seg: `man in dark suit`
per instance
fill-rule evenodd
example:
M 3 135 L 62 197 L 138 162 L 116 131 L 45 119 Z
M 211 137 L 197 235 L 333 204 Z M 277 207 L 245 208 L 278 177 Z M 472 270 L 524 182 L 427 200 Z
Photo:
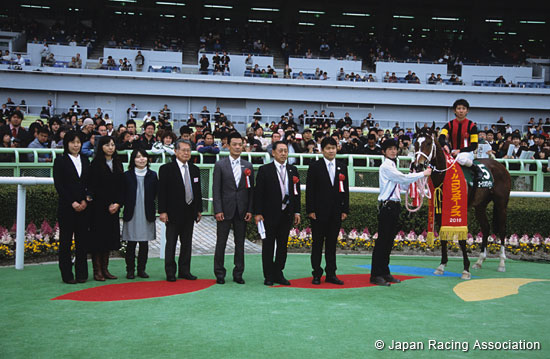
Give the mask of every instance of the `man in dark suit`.
M 312 223 L 312 247 L 311 262 L 313 270 L 313 285 L 319 285 L 323 271 L 321 264 L 323 243 L 325 244 L 326 282 L 342 285 L 344 283 L 336 277 L 336 242 L 341 223 L 347 216 L 349 212 L 349 191 L 347 167 L 343 162 L 335 159 L 337 151 L 337 144 L 335 138 L 329 137 L 322 140 L 321 145 L 323 158 L 313 162 L 309 165 L 306 184 L 306 211 Z
M 194 221 L 198 223 L 201 219 L 202 205 L 202 197 L 199 168 L 190 162 L 191 154 L 191 146 L 189 142 L 178 140 L 175 145 L 176 161 L 160 166 L 159 176 L 158 211 L 160 215 L 159 219 L 166 224 L 165 269 L 167 280 L 171 282 L 176 281 L 176 269 L 180 278 L 196 281 L 197 277 L 191 274 L 190 267 Z M 175 252 L 178 235 L 180 239 L 180 254 L 177 267 L 175 261 Z
M 5 125 L 0 129 L 2 133 L 10 133 L 11 137 L 20 141 L 20 147 L 27 147 L 34 138 L 29 134 L 27 130 L 21 126 L 24 116 L 22 112 L 18 110 L 14 110 L 10 115 L 9 119 L 9 123 Z
M 284 285 L 290 285 L 289 281 L 284 277 L 283 272 L 287 256 L 287 246 L 290 227 L 293 222 L 297 226 L 300 222 L 300 192 L 299 175 L 296 167 L 287 163 L 288 153 L 288 147 L 286 143 L 279 141 L 274 144 L 272 152 L 275 161 L 260 167 L 256 179 L 254 194 L 255 224 L 263 221 L 265 229 L 265 238 L 262 245 L 262 262 L 264 277 L 264 284 L 270 286 L 276 283 Z M 277 246 L 275 261 L 273 261 L 274 247 L 276 241 Z
M 213 201 L 215 217 L 217 221 L 217 238 L 214 262 L 214 271 L 218 284 L 224 284 L 226 272 L 224 265 L 224 257 L 227 240 L 231 226 L 233 229 L 235 247 L 233 280 L 241 285 L 245 283 L 242 277 L 244 270 L 244 246 L 246 223 L 250 221 L 252 217 L 253 198 L 254 176 L 252 164 L 239 158 L 243 148 L 243 139 L 239 133 L 235 132 L 229 136 L 229 144 L 230 156 L 219 161 L 215 164 L 213 176 Z

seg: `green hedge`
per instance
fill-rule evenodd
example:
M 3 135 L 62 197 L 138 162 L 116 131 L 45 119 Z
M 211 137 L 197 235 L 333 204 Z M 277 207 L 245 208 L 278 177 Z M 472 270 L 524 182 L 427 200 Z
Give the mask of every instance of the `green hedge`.
M 526 234 L 531 235 L 538 233 L 546 237 L 550 234 L 550 207 L 546 199 L 511 198 L 508 208 L 507 229 L 508 234 L 516 233 L 520 235 Z M 26 218 L 27 224 L 31 221 L 38 225 L 45 219 L 53 225 L 56 221 L 57 201 L 57 194 L 53 185 L 27 186 Z M 372 234 L 377 231 L 377 208 L 376 195 L 370 195 L 351 193 L 350 198 L 350 214 L 347 220 L 343 222 L 343 227 L 347 232 L 354 228 L 361 231 L 367 226 Z M 13 185 L 0 186 L 0 225 L 11 228 L 16 219 L 17 186 Z M 404 209 L 401 214 L 402 230 L 407 231 L 413 230 L 417 233 L 424 231 L 427 225 L 427 206 L 424 205 L 420 211 L 411 215 Z M 479 233 L 479 227 L 472 210 L 469 213 L 470 233 Z M 248 238 L 258 238 L 254 223 L 250 223 L 247 230 Z M 310 225 L 304 210 L 302 212 L 303 223 L 299 226 L 300 230 Z M 487 210 L 490 223 L 492 223 L 492 203 Z M 305 204 L 305 194 L 301 200 Z M 305 205 L 301 206 L 305 209 Z
M 41 185 L 37 186 L 28 186 L 26 200 L 26 223 L 34 222 L 38 227 L 45 219 L 53 226 L 57 220 L 57 208 L 58 196 L 53 185 Z M 17 189 L 17 185 L 3 185 L 0 189 L 0 225 L 10 229 L 16 220 Z
M 518 235 L 539 233 L 545 237 L 550 235 L 550 209 L 547 199 L 517 198 L 511 198 L 508 206 L 507 217 L 507 235 L 517 233 Z M 377 195 L 352 193 L 350 197 L 350 215 L 341 225 L 347 233 L 354 228 L 361 232 L 366 226 L 373 235 L 377 230 Z M 411 214 L 403 207 L 400 217 L 401 229 L 406 232 L 412 230 L 419 234 L 427 228 L 427 214 L 428 210 L 426 202 L 418 212 Z M 469 233 L 476 234 L 481 230 L 472 208 L 468 213 Z M 247 229 L 247 238 L 259 239 L 255 225 L 250 223 Z M 302 210 L 302 222 L 299 227 L 301 229 L 311 226 L 304 210 Z M 493 209 L 492 203 L 488 206 L 487 214 L 492 227 L 492 215 Z M 305 209 L 305 195 L 302 195 L 302 209 Z

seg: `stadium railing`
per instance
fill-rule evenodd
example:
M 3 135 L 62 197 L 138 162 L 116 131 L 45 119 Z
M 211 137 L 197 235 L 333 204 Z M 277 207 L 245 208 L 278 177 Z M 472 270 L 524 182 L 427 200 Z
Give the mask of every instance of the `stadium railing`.
M 53 165 L 56 156 L 61 156 L 63 149 L 26 149 L 0 148 L 0 154 L 13 154 L 14 162 L 0 162 L 0 177 L 52 177 Z M 504 164 L 512 176 L 514 191 L 533 191 L 537 192 L 550 191 L 550 173 L 544 173 L 542 169 L 547 160 L 498 159 L 496 160 Z M 337 158 L 347 161 L 348 165 L 348 179 L 350 187 L 378 187 L 378 167 L 384 156 L 360 155 L 337 155 Z M 214 164 L 221 158 L 228 156 L 230 152 L 222 152 L 216 156 L 192 151 L 192 161 L 200 168 L 201 176 L 201 183 L 203 191 L 205 214 L 213 214 L 212 202 L 207 199 L 212 198 L 212 185 Z M 289 162 L 293 163 L 298 169 L 301 183 L 305 183 L 309 161 L 320 158 L 321 154 L 300 154 L 289 154 Z M 248 152 L 242 154 L 242 158 L 252 162 L 256 170 L 262 165 L 271 162 L 271 158 L 267 152 Z M 151 169 L 158 172 L 160 165 L 171 161 L 170 156 L 164 153 L 157 155 L 150 153 L 152 157 Z M 397 158 L 397 166 L 403 173 L 408 173 L 412 158 L 403 156 Z M 118 154 L 123 162 L 124 168 L 127 169 L 131 151 L 119 151 Z M 38 162 L 38 154 L 50 154 L 53 162 Z M 30 153 L 34 154 L 34 162 L 28 162 L 26 156 Z M 510 165 L 520 164 L 519 169 L 510 170 Z M 212 157 L 216 158 L 212 162 Z

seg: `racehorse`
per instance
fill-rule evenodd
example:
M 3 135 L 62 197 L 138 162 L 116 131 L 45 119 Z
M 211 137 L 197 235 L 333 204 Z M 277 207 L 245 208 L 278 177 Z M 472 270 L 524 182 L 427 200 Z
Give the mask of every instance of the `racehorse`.
M 482 244 L 480 256 L 472 268 L 480 269 L 487 256 L 487 246 L 490 227 L 486 212 L 488 204 L 493 200 L 493 230 L 500 240 L 501 247 L 500 254 L 499 272 L 505 272 L 505 242 L 507 210 L 511 187 L 511 177 L 504 165 L 492 159 L 481 159 L 479 160 L 493 175 L 494 183 L 492 188 L 477 188 L 468 186 L 468 208 L 474 207 L 476 218 L 480 225 L 482 234 Z M 420 128 L 416 125 L 417 139 L 415 146 L 415 156 L 413 165 L 417 173 L 431 166 L 433 171 L 431 177 L 434 188 L 438 187 L 442 184 L 448 169 L 444 150 L 435 137 L 435 121 L 431 128 Z M 460 240 L 459 245 L 463 255 L 464 270 L 462 274 L 462 279 L 470 279 L 471 275 L 469 270 L 470 262 L 468 258 L 465 240 Z M 448 261 L 447 252 L 447 241 L 441 241 L 442 255 L 441 262 L 434 274 L 443 274 Z M 441 213 L 436 218 L 436 223 L 441 227 Z

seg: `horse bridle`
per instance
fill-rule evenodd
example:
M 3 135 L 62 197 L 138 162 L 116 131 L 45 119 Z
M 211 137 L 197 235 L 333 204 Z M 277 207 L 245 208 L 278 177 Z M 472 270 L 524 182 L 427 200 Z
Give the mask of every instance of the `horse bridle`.
M 433 168 L 436 168 L 431 163 L 436 150 L 436 147 L 435 142 L 432 135 L 432 144 L 430 154 L 428 155 L 421 151 L 421 147 L 422 143 L 427 136 L 424 135 L 416 141 L 419 145 L 419 150 L 414 153 L 415 162 L 418 163 L 418 161 L 421 156 L 425 158 L 426 158 L 426 160 L 423 165 L 424 165 L 424 169 L 425 169 L 430 166 Z

